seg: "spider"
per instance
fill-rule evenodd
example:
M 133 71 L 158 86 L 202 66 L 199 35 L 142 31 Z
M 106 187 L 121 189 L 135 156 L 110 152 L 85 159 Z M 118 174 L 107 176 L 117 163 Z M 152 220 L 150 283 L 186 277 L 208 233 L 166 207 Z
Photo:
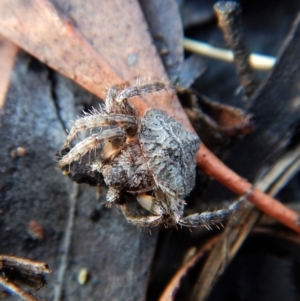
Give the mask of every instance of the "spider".
M 103 180 L 108 187 L 107 200 L 108 206 L 114 203 L 119 206 L 128 222 L 140 227 L 151 227 L 159 224 L 170 225 L 180 225 L 190 227 L 207 226 L 220 223 L 237 210 L 239 202 L 235 202 L 226 209 L 210 212 L 196 213 L 188 216 L 184 216 L 185 197 L 190 193 L 195 184 L 196 167 L 195 156 L 200 144 L 197 134 L 189 132 L 178 122 L 169 116 L 164 111 L 156 109 L 148 109 L 141 118 L 128 100 L 131 98 L 160 91 L 170 87 L 164 83 L 157 82 L 148 84 L 126 87 L 114 86 L 109 89 L 105 101 L 105 105 L 87 112 L 83 112 L 83 116 L 76 120 L 68 135 L 57 166 L 67 173 L 71 166 L 75 165 L 82 170 L 84 174 L 98 184 Z M 137 202 L 150 214 L 133 214 L 129 208 L 123 196 L 128 193 L 136 197 Z M 77 139 L 78 134 L 85 130 L 89 130 L 89 136 L 71 147 L 73 141 Z

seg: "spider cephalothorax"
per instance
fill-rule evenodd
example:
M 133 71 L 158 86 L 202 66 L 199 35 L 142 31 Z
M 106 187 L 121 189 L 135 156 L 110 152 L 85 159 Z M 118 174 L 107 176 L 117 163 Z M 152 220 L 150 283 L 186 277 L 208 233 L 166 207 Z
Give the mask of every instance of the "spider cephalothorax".
M 124 215 L 128 221 L 138 226 L 154 226 L 162 223 L 166 225 L 178 224 L 193 227 L 219 223 L 237 208 L 236 202 L 227 209 L 211 212 L 197 213 L 184 217 L 184 197 L 188 195 L 195 185 L 195 155 L 200 143 L 198 136 L 194 133 L 189 132 L 178 122 L 169 116 L 163 111 L 155 109 L 148 109 L 140 119 L 133 107 L 127 102 L 130 98 L 159 91 L 168 87 L 163 83 L 158 82 L 139 86 L 134 86 L 122 89 L 118 85 L 110 88 L 105 101 L 105 105 L 98 110 L 93 110 L 88 113 L 84 112 L 82 117 L 75 122 L 66 140 L 58 165 L 61 169 L 66 171 L 73 165 L 83 166 L 84 172 L 96 185 L 103 178 L 108 187 L 107 200 L 108 204 L 116 203 L 120 206 Z M 124 193 L 129 193 L 135 196 L 139 204 L 148 211 L 150 215 L 133 215 L 124 203 L 119 201 Z M 72 142 L 76 139 L 78 134 L 85 130 L 89 130 L 89 136 L 71 147 Z

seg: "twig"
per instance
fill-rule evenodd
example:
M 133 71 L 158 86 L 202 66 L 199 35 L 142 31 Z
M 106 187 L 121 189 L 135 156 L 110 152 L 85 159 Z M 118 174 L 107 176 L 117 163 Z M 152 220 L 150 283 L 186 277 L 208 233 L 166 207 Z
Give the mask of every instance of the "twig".
M 232 191 L 238 195 L 244 195 L 251 189 L 252 185 L 245 179 L 235 173 L 213 154 L 202 144 L 196 156 L 198 166 L 204 171 Z M 300 233 L 300 218 L 298 214 L 282 204 L 268 195 L 255 188 L 254 189 L 247 199 L 267 214 L 271 216 L 290 228 Z
M 272 227 L 276 225 L 278 226 L 278 221 L 266 214 L 262 216 L 259 221 L 259 226 L 264 227 Z M 300 202 L 296 200 L 295 202 L 289 203 L 289 208 L 298 213 L 299 215 L 300 213 Z
M 13 283 L 12 281 L 17 281 L 28 286 L 38 289 L 45 284 L 44 274 L 50 273 L 51 271 L 46 263 L 42 262 L 38 262 L 20 257 L 7 255 L 0 255 L 0 285 L 7 289 L 13 293 L 28 301 L 37 300 L 41 300 L 40 298 L 34 297 L 31 293 L 27 292 L 20 287 Z
M 4 288 L 17 295 L 26 301 L 38 301 L 42 299 L 34 297 L 31 293 L 27 292 L 12 282 L 11 282 L 9 278 L 5 278 L 6 270 L 11 270 L 21 274 L 28 280 L 31 278 L 38 277 L 51 272 L 47 264 L 43 262 L 37 262 L 32 260 L 19 257 L 15 256 L 5 255 L 0 255 L 0 271 L 2 272 L 0 275 L 0 283 Z
M 210 251 L 217 242 L 219 238 L 219 236 L 213 236 L 209 241 L 205 243 L 195 255 L 186 262 L 184 264 L 176 273 L 166 287 L 160 297 L 158 301 L 170 301 L 174 300 L 174 296 L 176 292 L 180 285 L 181 279 L 187 274 L 188 270 L 192 267 Z
M 32 260 L 10 255 L 0 255 L 0 270 L 8 267 L 9 268 L 21 268 L 21 269 L 33 274 L 41 274 L 50 273 L 51 271 L 46 263 L 42 262 L 37 262 Z
M 287 153 L 271 168 L 266 176 L 264 176 L 262 180 L 261 179 L 257 188 L 265 192 L 264 186 L 268 185 L 272 181 L 273 185 L 269 190 L 269 194 L 274 195 L 274 191 L 277 192 L 281 190 L 291 179 L 299 170 L 300 162 L 300 146 L 291 151 Z M 274 175 L 276 177 L 274 180 Z
M 56 284 L 54 290 L 54 296 L 53 301 L 57 301 L 61 300 L 61 296 L 62 292 L 65 273 L 67 267 L 68 261 L 68 257 L 70 249 L 71 242 L 73 230 L 75 214 L 75 212 L 78 196 L 78 184 L 74 183 L 73 186 L 73 191 L 70 197 L 70 203 L 69 214 L 65 231 L 65 236 L 62 245 L 61 249 L 62 253 L 61 261 L 59 267 L 57 279 Z
M 201 55 L 220 60 L 232 63 L 234 60 L 234 55 L 232 51 L 220 48 L 214 47 L 211 45 L 204 42 L 198 41 L 188 38 L 184 38 L 184 46 L 185 50 Z M 249 62 L 250 66 L 254 69 L 261 70 L 270 70 L 274 65 L 276 61 L 275 57 L 253 53 L 251 53 L 249 57 Z
M 258 85 L 255 75 L 249 64 L 249 59 L 250 53 L 246 45 L 241 26 L 241 9 L 239 4 L 235 2 L 227 1 L 219 1 L 214 6 L 214 10 L 218 18 L 218 24 L 223 32 L 227 45 L 234 53 L 234 59 L 238 74 L 239 74 L 246 96 L 249 97 L 253 94 L 256 89 Z

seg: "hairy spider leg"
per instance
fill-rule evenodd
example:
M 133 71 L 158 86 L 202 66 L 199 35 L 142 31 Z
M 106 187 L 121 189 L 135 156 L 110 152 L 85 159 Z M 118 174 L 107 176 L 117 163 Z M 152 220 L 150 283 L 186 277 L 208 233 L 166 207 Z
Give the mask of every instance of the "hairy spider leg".
M 243 202 L 247 199 L 248 195 L 248 194 L 243 196 L 239 199 L 233 203 L 227 208 L 218 210 L 217 211 L 198 213 L 192 214 L 185 217 L 180 218 L 178 222 L 179 225 L 190 227 L 198 227 L 202 225 L 210 229 L 210 225 L 216 225 L 221 224 L 232 215 L 237 212 L 242 202 Z
M 73 140 L 76 138 L 78 133 L 87 129 L 100 128 L 104 126 L 116 125 L 120 125 L 137 126 L 137 122 L 136 117 L 120 114 L 116 114 L 108 115 L 94 109 L 91 113 L 84 112 L 85 116 L 83 116 L 75 121 L 75 122 L 67 137 L 64 148 L 68 148 Z
M 116 100 L 117 102 L 121 103 L 125 100 L 135 97 L 160 91 L 167 88 L 167 84 L 159 82 L 155 82 L 150 84 L 131 86 L 127 88 L 122 91 L 117 95 Z
M 117 86 L 114 86 L 109 89 L 105 99 L 105 105 L 107 113 L 109 114 L 115 111 L 115 104 L 117 95 L 120 90 L 120 86 L 116 85 Z
M 126 90 L 125 88 L 125 84 L 120 84 L 122 85 L 117 85 L 112 87 L 109 89 L 105 100 L 105 104 L 106 110 L 108 114 L 123 114 L 131 116 L 136 116 L 136 112 L 134 108 L 128 103 L 126 99 L 120 102 L 117 101 L 117 96 L 120 90 Z
M 57 166 L 61 168 L 72 163 L 73 161 L 77 161 L 79 160 L 86 154 L 97 147 L 100 143 L 106 140 L 118 138 L 123 140 L 123 144 L 124 142 L 125 144 L 126 134 L 125 130 L 119 127 L 114 127 L 102 131 L 101 133 L 93 135 L 85 139 L 77 144 L 65 155 L 62 158 L 59 162 Z

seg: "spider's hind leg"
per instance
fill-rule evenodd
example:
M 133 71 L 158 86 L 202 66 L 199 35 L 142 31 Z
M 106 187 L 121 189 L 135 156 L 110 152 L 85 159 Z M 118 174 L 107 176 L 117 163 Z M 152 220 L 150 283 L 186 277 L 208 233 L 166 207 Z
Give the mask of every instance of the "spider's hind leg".
M 126 132 L 121 128 L 113 127 L 108 129 L 104 130 L 97 135 L 97 133 L 85 139 L 77 144 L 66 154 L 60 159 L 58 163 L 58 167 L 61 168 L 72 163 L 72 162 L 80 160 L 83 156 L 92 151 L 97 149 L 98 145 L 105 141 L 114 139 L 118 139 L 123 140 L 124 144 L 126 137 Z
M 192 227 L 194 227 L 205 226 L 210 229 L 210 225 L 216 225 L 221 224 L 231 216 L 238 211 L 239 208 L 242 202 L 243 202 L 247 199 L 248 195 L 248 194 L 244 196 L 243 196 L 239 199 L 233 203 L 227 208 L 218 210 L 217 211 L 198 213 L 192 214 L 185 217 L 180 218 L 179 222 L 177 223 L 183 226 Z

